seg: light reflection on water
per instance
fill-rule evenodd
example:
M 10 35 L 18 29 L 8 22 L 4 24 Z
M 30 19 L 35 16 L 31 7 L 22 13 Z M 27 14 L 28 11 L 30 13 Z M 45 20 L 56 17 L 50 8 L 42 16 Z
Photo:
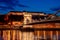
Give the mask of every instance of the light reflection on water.
M 6 35 L 3 37 L 7 37 L 7 40 L 8 38 L 7 35 L 8 37 L 8 33 L 11 37 L 10 40 L 14 38 L 12 37 L 15 37 L 15 40 L 18 40 L 21 36 L 19 34 L 20 31 L 16 30 L 11 31 L 11 32 L 10 31 L 11 30 L 7 31 L 3 31 L 6 32 L 2 34 Z M 46 35 L 44 39 L 44 35 L 41 35 L 39 36 L 37 35 L 31 37 L 35 40 L 51 40 L 51 38 L 50 34 L 48 35 Z M 57 40 L 57 35 L 55 34 L 53 35 L 52 36 L 52 40 Z M 3 38 L 0 34 L 0 40 L 5 40 L 5 38 Z M 58 40 L 60 40 L 60 34 L 58 34 Z M 15 31 L 16 38 L 15 36 L 12 36 L 14 32 Z M 27 36 L 29 36 L 29 34 L 31 33 L 27 32 Z M 9 32 L 12 33 L 10 35 Z M 26 32 L 25 31 L 25 33 L 26 33 Z M 23 36 L 24 36 L 24 35 L 23 34 Z

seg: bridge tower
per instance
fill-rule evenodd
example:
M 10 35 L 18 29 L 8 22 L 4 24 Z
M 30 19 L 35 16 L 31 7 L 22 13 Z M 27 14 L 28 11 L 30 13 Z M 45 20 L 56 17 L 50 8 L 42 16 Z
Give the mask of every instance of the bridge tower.
M 22 34 L 22 39 L 25 40 L 33 40 L 33 31 L 30 29 L 32 29 L 32 25 L 25 25 L 31 23 L 32 21 L 32 15 L 31 14 L 27 12 L 23 12 L 24 18 L 24 22 Z

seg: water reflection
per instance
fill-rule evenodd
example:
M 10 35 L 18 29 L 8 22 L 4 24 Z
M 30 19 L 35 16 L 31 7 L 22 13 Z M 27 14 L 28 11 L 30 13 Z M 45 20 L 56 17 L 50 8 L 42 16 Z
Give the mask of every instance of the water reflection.
M 37 32 L 36 34 L 32 34 L 32 32 L 23 32 L 24 35 L 22 35 L 22 34 L 21 31 L 15 30 L 7 30 L 9 31 L 3 30 L 5 31 L 0 32 L 0 40 L 23 40 L 22 36 L 23 36 L 26 34 L 25 38 L 26 36 L 26 39 L 30 39 L 33 40 L 30 38 L 33 38 L 35 40 L 60 40 L 60 34 L 58 32 L 58 36 L 56 33 L 52 33 L 52 38 L 50 34 L 48 36 L 48 32 L 46 35 L 44 34 L 37 35 Z M 35 36 L 31 36 L 31 34 L 33 35 Z M 47 32 L 47 31 L 46 30 L 46 32 Z M 59 32 L 60 32 L 60 31 L 59 30 Z M 44 37 L 44 35 L 45 35 L 45 36 Z
M 57 36 L 56 35 L 52 35 L 52 39 L 51 38 L 50 36 L 46 36 L 46 38 L 44 39 L 44 36 L 39 36 L 41 37 L 34 36 L 34 40 L 52 40 L 57 40 Z M 58 35 L 58 40 L 60 40 L 60 35 Z

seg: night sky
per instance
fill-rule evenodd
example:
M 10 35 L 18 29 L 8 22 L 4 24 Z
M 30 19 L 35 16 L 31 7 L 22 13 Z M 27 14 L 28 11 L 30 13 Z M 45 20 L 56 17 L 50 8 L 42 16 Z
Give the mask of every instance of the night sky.
M 0 0 L 0 14 L 6 14 L 10 11 L 24 11 L 22 10 L 29 11 L 39 12 L 43 12 L 48 13 L 46 14 L 57 12 L 55 11 L 60 10 L 60 0 Z

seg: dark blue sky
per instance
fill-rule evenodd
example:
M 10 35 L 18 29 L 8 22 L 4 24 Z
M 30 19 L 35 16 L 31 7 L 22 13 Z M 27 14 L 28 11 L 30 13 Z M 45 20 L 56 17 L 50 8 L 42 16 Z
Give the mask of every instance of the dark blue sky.
M 29 11 L 42 12 L 49 13 L 53 13 L 58 10 L 60 9 L 60 0 L 0 0 L 0 14 L 5 14 L 9 12 L 10 11 L 23 11 L 24 10 Z

